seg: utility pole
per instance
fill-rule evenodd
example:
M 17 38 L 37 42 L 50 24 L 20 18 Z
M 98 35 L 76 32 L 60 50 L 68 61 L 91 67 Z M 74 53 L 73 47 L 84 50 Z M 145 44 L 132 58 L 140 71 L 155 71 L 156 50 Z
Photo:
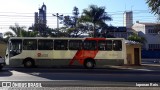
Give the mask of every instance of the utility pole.
M 56 16 L 55 14 L 51 14 L 56 17 L 57 17 L 57 36 L 59 36 L 59 19 L 64 15 L 59 15 L 59 13 L 56 13 Z

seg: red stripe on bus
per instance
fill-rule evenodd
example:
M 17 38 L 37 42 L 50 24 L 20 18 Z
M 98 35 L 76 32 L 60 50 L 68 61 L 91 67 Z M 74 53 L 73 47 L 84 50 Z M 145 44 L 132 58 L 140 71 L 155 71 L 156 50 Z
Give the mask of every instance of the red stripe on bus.
M 69 65 L 73 65 L 74 61 L 77 60 L 79 60 L 77 61 L 81 64 L 83 64 L 83 63 L 86 58 L 90 58 L 94 59 L 98 52 L 98 48 L 97 50 L 78 50 L 73 58 L 73 60 L 72 58 L 69 64 Z M 104 38 L 87 38 L 84 40 L 97 40 L 95 41 L 102 40 L 107 40 Z
M 73 58 L 70 62 L 69 65 L 72 65 L 73 64 L 75 60 L 79 60 L 77 61 L 81 64 L 83 64 L 84 60 L 84 59 L 89 58 L 90 58 L 94 59 L 98 52 L 98 50 L 93 51 L 89 50 L 78 50 Z

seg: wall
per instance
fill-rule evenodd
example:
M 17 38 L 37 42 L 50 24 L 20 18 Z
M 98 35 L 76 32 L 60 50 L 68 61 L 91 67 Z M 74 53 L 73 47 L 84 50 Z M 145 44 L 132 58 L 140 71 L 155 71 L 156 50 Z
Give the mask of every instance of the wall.
M 7 46 L 8 45 L 4 43 L 0 43 L 0 56 L 5 57 L 6 50 Z
M 126 46 L 127 50 L 126 48 L 127 58 L 127 64 L 132 65 L 136 64 L 135 63 L 134 54 L 134 48 L 139 48 L 139 49 L 140 54 L 139 52 L 140 59 L 139 57 L 140 61 L 139 63 L 141 64 L 141 45 L 139 44 L 129 44 L 131 45 L 127 44 Z

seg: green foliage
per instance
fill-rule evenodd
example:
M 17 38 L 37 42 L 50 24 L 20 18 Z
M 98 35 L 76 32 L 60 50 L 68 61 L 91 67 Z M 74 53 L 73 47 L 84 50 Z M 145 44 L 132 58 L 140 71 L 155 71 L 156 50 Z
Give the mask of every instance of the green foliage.
M 144 44 L 146 42 L 147 42 L 145 38 L 143 37 L 138 36 L 137 34 L 134 34 L 130 36 L 129 35 L 128 40 L 129 40 L 137 42 Z
M 20 26 L 17 24 L 14 25 L 16 26 L 10 26 L 9 28 L 14 32 L 17 37 L 22 37 L 24 35 L 22 35 L 25 30 L 24 31 L 25 26 Z
M 86 23 L 91 23 L 93 26 L 94 37 L 97 37 L 96 33 L 97 34 L 96 28 L 99 26 L 99 27 L 103 24 L 105 24 L 105 21 L 111 21 L 112 19 L 107 13 L 106 11 L 105 13 L 105 7 L 99 7 L 95 5 L 91 5 L 86 9 L 84 9 L 81 17 L 79 20 L 79 22 L 85 23 L 88 22 Z
M 160 13 L 159 9 L 160 5 L 160 1 L 158 0 L 146 0 L 146 4 L 147 3 L 149 8 L 150 8 L 152 13 L 157 14 L 159 14 Z

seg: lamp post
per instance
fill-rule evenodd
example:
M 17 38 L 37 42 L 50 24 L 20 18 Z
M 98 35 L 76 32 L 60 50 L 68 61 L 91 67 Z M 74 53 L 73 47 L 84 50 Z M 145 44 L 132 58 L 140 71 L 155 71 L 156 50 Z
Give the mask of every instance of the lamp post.
M 58 34 L 57 32 L 58 35 L 56 36 L 59 36 L 59 19 L 64 15 L 59 15 L 59 13 L 56 13 L 56 16 L 55 14 L 51 14 L 56 17 L 57 17 L 57 28 Z

